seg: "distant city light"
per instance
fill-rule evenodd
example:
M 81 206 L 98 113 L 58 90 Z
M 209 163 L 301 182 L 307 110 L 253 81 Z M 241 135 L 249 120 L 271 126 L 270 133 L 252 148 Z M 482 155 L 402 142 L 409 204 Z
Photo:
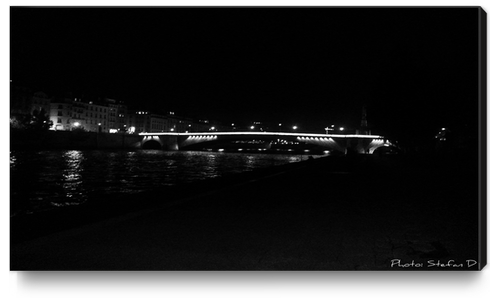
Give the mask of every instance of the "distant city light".
M 103 124 L 99 123 L 97 124 L 100 126 Z
M 171 128 L 170 131 L 173 132 L 174 130 L 174 128 Z
M 297 129 L 297 126 L 295 126 L 291 127 L 295 130 Z
M 340 127 L 339 130 L 342 131 L 344 130 L 344 127 Z
M 446 130 L 446 128 L 442 128 L 441 130 Z
M 74 125 L 76 127 L 80 126 L 80 123 L 78 122 L 74 122 L 73 126 Z
M 282 123 L 277 124 L 280 126 L 282 126 Z

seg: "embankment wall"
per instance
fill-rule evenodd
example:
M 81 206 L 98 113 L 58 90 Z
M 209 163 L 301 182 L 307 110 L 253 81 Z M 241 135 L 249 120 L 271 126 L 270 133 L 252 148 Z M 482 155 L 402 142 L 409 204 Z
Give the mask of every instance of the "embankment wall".
M 10 150 L 46 150 L 69 149 L 75 149 L 79 150 L 88 149 L 138 149 L 141 145 L 140 136 L 136 135 L 87 132 L 53 131 L 46 131 L 10 130 Z

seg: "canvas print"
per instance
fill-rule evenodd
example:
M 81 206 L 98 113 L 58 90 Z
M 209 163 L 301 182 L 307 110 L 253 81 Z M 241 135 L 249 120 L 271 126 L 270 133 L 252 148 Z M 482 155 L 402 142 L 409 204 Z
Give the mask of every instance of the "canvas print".
M 14 271 L 88 270 L 225 271 L 361 270 L 378 271 L 481 270 L 486 263 L 486 11 L 479 7 L 36 7 L 10 7 L 10 269 Z

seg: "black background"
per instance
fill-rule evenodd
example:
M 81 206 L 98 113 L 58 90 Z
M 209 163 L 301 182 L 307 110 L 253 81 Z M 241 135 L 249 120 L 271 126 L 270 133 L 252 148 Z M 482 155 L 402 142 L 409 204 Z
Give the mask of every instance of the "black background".
M 11 12 L 11 78 L 14 82 L 27 85 L 52 95 L 69 91 L 89 97 L 108 97 L 123 100 L 131 106 L 159 111 L 172 111 L 189 116 L 207 117 L 228 123 L 258 121 L 299 125 L 301 130 L 322 132 L 325 126 L 335 124 L 353 128 L 360 124 L 362 106 L 367 104 L 368 122 L 373 132 L 404 141 L 432 138 L 442 126 L 476 135 L 478 127 L 478 8 L 470 8 L 216 8 L 44 8 L 12 7 Z

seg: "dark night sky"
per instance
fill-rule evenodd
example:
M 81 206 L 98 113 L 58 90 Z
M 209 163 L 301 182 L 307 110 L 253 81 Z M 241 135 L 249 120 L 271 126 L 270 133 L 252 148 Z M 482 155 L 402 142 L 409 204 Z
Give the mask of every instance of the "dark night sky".
M 477 130 L 478 84 L 478 8 L 440 9 L 279 8 L 105 8 L 11 8 L 11 79 L 44 91 L 49 95 L 69 91 L 124 100 L 131 105 L 158 110 L 163 109 L 225 121 L 264 121 L 294 123 L 306 129 L 320 129 L 330 124 L 353 126 L 360 125 L 362 104 L 368 105 L 368 121 L 374 132 L 402 139 L 419 134 L 433 136 L 437 128 L 445 126 L 460 126 L 470 130 Z

